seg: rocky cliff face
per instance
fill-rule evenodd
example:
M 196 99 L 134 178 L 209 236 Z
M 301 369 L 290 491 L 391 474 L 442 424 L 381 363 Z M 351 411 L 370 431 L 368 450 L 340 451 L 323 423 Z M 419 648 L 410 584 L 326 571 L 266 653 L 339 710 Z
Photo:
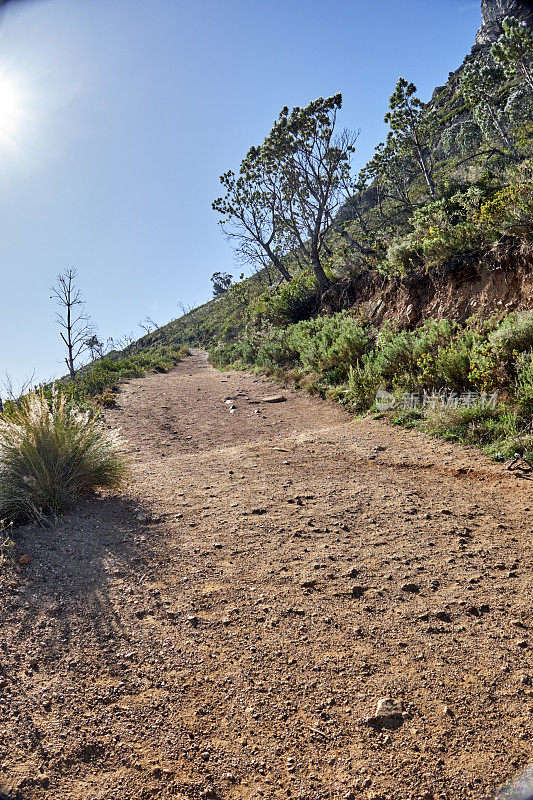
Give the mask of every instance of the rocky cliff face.
M 477 34 L 476 39 L 476 46 L 479 48 L 492 44 L 497 38 L 501 32 L 501 22 L 507 16 L 512 16 L 518 19 L 523 20 L 533 26 L 533 2 L 528 2 L 528 0 L 482 0 L 481 6 L 482 20 L 482 25 Z

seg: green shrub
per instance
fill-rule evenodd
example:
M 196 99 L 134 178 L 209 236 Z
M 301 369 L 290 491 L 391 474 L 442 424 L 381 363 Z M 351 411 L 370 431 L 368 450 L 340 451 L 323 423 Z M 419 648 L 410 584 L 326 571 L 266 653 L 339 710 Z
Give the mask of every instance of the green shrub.
M 51 404 L 42 393 L 30 393 L 13 412 L 11 416 L 0 418 L 0 519 L 11 521 L 30 520 L 43 521 L 48 514 L 56 514 L 74 504 L 82 492 L 98 487 L 117 487 L 126 475 L 126 462 L 118 435 L 109 432 L 96 415 L 67 407 L 65 395 L 54 393 Z
M 318 288 L 315 277 L 310 273 L 304 272 L 290 281 L 283 284 L 272 294 L 267 292 L 260 297 L 254 307 L 253 313 L 257 319 L 266 321 L 274 325 L 283 326 L 302 320 L 309 316 L 317 302 Z
M 391 381 L 406 383 L 400 379 L 407 373 L 409 375 L 414 371 L 416 364 L 414 345 L 416 334 L 406 331 L 399 331 L 387 323 L 380 330 L 376 340 L 380 368 L 383 376 Z
M 406 273 L 418 266 L 425 265 L 426 269 L 439 266 L 456 253 L 463 253 L 477 246 L 481 240 L 481 227 L 474 223 L 474 215 L 479 209 L 483 193 L 480 188 L 473 186 L 466 190 L 458 192 L 450 197 L 444 197 L 429 203 L 414 212 L 410 220 L 412 231 L 405 235 L 394 240 L 389 247 L 387 253 L 387 261 L 393 272 Z
M 346 311 L 330 316 L 323 316 L 301 322 L 291 327 L 287 332 L 288 346 L 298 358 L 301 365 L 306 369 L 310 369 L 322 376 L 329 374 L 337 383 L 347 379 L 350 366 L 358 363 L 363 355 L 370 347 L 371 341 L 367 332 Z
M 439 345 L 446 345 L 451 341 L 458 328 L 457 324 L 445 319 L 438 320 L 430 319 L 424 322 L 414 333 L 413 340 L 413 354 L 416 359 L 421 359 L 424 355 L 436 352 Z
M 436 351 L 423 353 L 417 363 L 420 370 L 419 381 L 420 386 L 427 389 L 450 389 L 458 391 L 469 387 L 470 359 L 473 334 L 466 332 L 460 336 L 450 339 L 449 343 L 438 345 Z
M 513 235 L 521 238 L 533 234 L 533 182 L 530 178 L 524 182 L 510 185 L 496 192 L 488 199 L 482 203 L 477 218 L 479 224 L 493 233 L 491 239 L 496 239 L 500 234 Z M 522 169 L 524 173 L 532 168 L 532 161 L 522 164 Z
M 489 392 L 497 387 L 499 381 L 498 371 L 501 361 L 500 355 L 494 348 L 488 339 L 480 339 L 478 338 L 474 340 L 470 353 L 470 366 L 468 375 L 468 379 L 473 388 L 483 392 Z
M 350 367 L 348 378 L 348 399 L 352 401 L 355 407 L 362 410 L 370 408 L 373 404 L 378 390 L 383 381 L 383 377 L 378 362 L 373 352 L 362 357 L 361 363 Z
M 493 347 L 502 351 L 509 357 L 514 353 L 521 353 L 533 348 L 533 310 L 516 314 L 510 314 L 495 331 L 489 335 L 489 339 Z
M 533 414 L 533 349 L 528 352 L 520 354 L 517 364 L 517 398 L 522 410 L 526 414 Z

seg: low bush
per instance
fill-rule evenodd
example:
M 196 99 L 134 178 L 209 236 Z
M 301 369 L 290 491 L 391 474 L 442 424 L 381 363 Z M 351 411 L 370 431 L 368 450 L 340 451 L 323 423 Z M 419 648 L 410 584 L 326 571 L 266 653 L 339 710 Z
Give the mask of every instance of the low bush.
M 498 328 L 489 335 L 489 341 L 495 349 L 500 349 L 505 355 L 510 356 L 514 353 L 521 353 L 533 348 L 533 311 L 529 311 L 518 314 L 510 314 L 501 324 Z
M 473 186 L 466 190 L 460 191 L 449 197 L 444 197 L 426 204 L 422 208 L 415 210 L 409 222 L 412 229 L 409 233 L 394 240 L 389 247 L 387 253 L 388 266 L 392 272 L 405 273 L 422 266 L 427 270 L 440 266 L 456 253 L 464 253 L 477 247 L 482 240 L 482 226 L 474 221 L 475 213 L 479 211 L 483 194 L 480 188 Z
M 403 275 L 418 269 L 433 270 L 443 265 L 454 256 L 489 247 L 504 236 L 522 240 L 533 235 L 533 181 L 531 176 L 533 168 L 531 160 L 525 160 L 510 178 L 513 182 L 502 188 L 495 188 L 485 181 L 427 203 L 414 211 L 408 223 L 410 229 L 407 233 L 397 234 L 389 244 L 383 268 L 386 273 Z
M 530 236 L 533 232 L 533 182 L 531 179 L 521 183 L 510 185 L 496 192 L 482 203 L 477 218 L 478 224 L 488 232 L 492 232 L 492 236 L 486 238 L 495 239 L 499 235 L 515 236 L 519 238 Z M 525 170 L 528 162 L 521 167 Z M 530 171 L 532 166 L 530 161 L 529 167 Z
M 391 382 L 396 384 L 405 382 L 404 377 L 412 374 L 416 367 L 416 359 L 414 347 L 416 336 L 410 331 L 399 331 L 393 326 L 386 324 L 379 331 L 376 342 L 378 353 L 378 359 L 382 375 Z
M 517 364 L 517 399 L 524 414 L 533 416 L 533 349 L 526 353 L 522 353 L 519 358 Z
M 361 363 L 350 367 L 348 378 L 348 398 L 353 404 L 355 408 L 365 410 L 371 407 L 375 400 L 377 392 L 383 381 L 383 377 L 378 362 L 373 353 L 363 356 Z
M 19 406 L 8 416 L 0 417 L 0 520 L 17 522 L 25 520 L 44 521 L 48 515 L 54 515 L 72 506 L 83 492 L 99 487 L 118 487 L 126 475 L 126 462 L 120 440 L 117 435 L 108 431 L 98 416 L 90 411 L 83 412 L 68 404 L 64 394 L 55 392 L 50 402 L 42 393 L 34 392 L 22 399 Z
M 322 316 L 296 324 L 287 331 L 288 346 L 303 368 L 312 370 L 319 376 L 329 375 L 336 384 L 346 380 L 350 367 L 358 363 L 371 344 L 368 334 L 349 314 L 343 312 L 330 316 Z

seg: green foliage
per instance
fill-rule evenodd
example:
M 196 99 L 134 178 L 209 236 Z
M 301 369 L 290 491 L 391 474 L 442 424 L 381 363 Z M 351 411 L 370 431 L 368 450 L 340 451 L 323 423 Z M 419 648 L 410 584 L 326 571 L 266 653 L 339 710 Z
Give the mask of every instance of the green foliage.
M 425 418 L 430 432 L 443 438 L 459 440 L 473 444 L 483 443 L 483 438 L 488 436 L 491 426 L 487 426 L 488 422 L 498 419 L 498 410 L 488 405 L 477 404 L 464 408 L 442 408 L 437 405 L 428 411 Z
M 121 381 L 144 376 L 147 372 L 167 372 L 187 354 L 187 349 L 180 344 L 169 344 L 165 346 L 155 346 L 143 348 L 135 353 L 132 345 L 121 353 L 113 352 L 86 365 L 77 372 L 74 379 L 63 379 L 56 384 L 56 388 L 72 403 L 83 404 L 92 400 L 103 406 L 113 405 L 113 392 Z M 53 392 L 52 386 L 44 387 L 45 395 L 51 400 Z
M 357 409 L 367 409 L 371 407 L 375 400 L 377 391 L 383 381 L 383 377 L 379 365 L 373 353 L 372 352 L 362 357 L 361 364 L 356 364 L 349 367 L 348 382 L 348 397 Z
M 525 413 L 533 415 L 533 349 L 528 352 L 522 352 L 517 360 L 517 400 Z
M 513 235 L 521 238 L 529 236 L 533 233 L 533 180 L 529 179 L 523 183 L 510 185 L 496 192 L 490 197 L 482 202 L 479 212 L 476 218 L 479 224 L 485 232 L 487 239 L 494 239 L 498 235 Z
M 309 316 L 317 302 L 318 292 L 318 286 L 314 275 L 309 272 L 304 272 L 278 287 L 275 292 L 265 292 L 253 306 L 253 314 L 258 322 L 263 320 L 272 324 L 282 326 L 296 322 Z
M 502 323 L 498 328 L 489 335 L 489 341 L 494 349 L 503 351 L 508 357 L 515 353 L 522 353 L 533 348 L 533 310 L 516 314 L 510 314 Z
M 291 349 L 298 354 L 298 359 L 303 368 L 314 371 L 318 376 L 334 375 L 334 382 L 338 383 L 346 379 L 350 366 L 357 364 L 369 346 L 369 338 L 364 329 L 348 313 L 339 313 L 330 317 L 322 316 L 291 326 L 287 332 L 287 340 Z
M 47 515 L 56 514 L 74 504 L 83 492 L 99 487 L 118 487 L 126 475 L 126 463 L 121 443 L 117 435 L 108 431 L 98 416 L 67 405 L 65 396 L 55 392 L 50 402 L 42 392 L 29 394 L 11 414 L 0 419 L 0 519 L 17 522 L 23 520 L 44 521 Z
M 493 346 L 489 340 L 476 338 L 474 341 L 470 351 L 468 381 L 471 386 L 477 390 L 484 392 L 488 392 L 493 390 L 498 386 L 499 380 L 498 370 L 501 363 L 501 358 L 499 353 Z
M 506 17 L 502 23 L 503 31 L 496 43 L 492 46 L 491 53 L 493 57 L 503 68 L 507 77 L 525 79 L 529 88 L 533 90 L 533 81 L 531 67 L 531 63 L 533 59 L 533 34 L 530 28 L 524 23 L 512 17 Z
M 419 362 L 421 368 L 420 381 L 421 386 L 433 389 L 449 389 L 460 391 L 469 387 L 470 358 L 472 339 L 470 335 L 466 334 L 451 341 L 449 345 L 438 347 L 436 354 L 422 356 Z
M 482 190 L 477 187 L 471 187 L 448 198 L 444 197 L 427 204 L 414 212 L 409 222 L 412 232 L 392 242 L 387 252 L 388 264 L 393 271 L 404 273 L 423 265 L 428 269 L 442 265 L 455 253 L 467 251 L 478 245 L 481 239 L 481 230 L 474 225 L 474 214 L 479 209 L 482 197 Z
M 336 228 L 335 213 L 346 197 L 346 190 L 350 177 L 350 161 L 357 136 L 345 132 L 337 136 L 335 130 L 337 112 L 342 106 L 342 96 L 337 94 L 328 98 L 319 98 L 305 107 L 283 108 L 270 132 L 261 145 L 251 147 L 241 164 L 238 177 L 231 170 L 220 177 L 225 194 L 213 202 L 213 209 L 221 215 L 221 223 L 226 233 L 235 243 L 239 254 L 260 268 L 272 263 L 286 280 L 291 278 L 285 263 L 290 254 L 297 252 L 299 257 L 312 272 L 322 290 L 329 282 L 322 263 L 325 235 L 332 228 Z
M 430 319 L 414 331 L 401 330 L 389 323 L 376 330 L 345 312 L 300 322 L 284 328 L 269 326 L 261 330 L 249 330 L 245 338 L 232 344 L 221 343 L 210 352 L 214 363 L 242 368 L 254 367 L 276 374 L 288 374 L 310 392 L 347 404 L 358 410 L 369 410 L 373 405 L 380 388 L 392 393 L 397 400 L 390 417 L 396 422 L 429 430 L 435 434 L 486 447 L 492 455 L 509 453 L 522 436 L 528 438 L 533 410 L 533 311 L 510 315 L 498 322 L 495 318 L 482 323 L 472 320 L 461 326 L 452 321 Z M 404 397 L 437 398 L 423 408 L 405 404 Z
M 513 131 L 516 121 L 508 118 L 502 110 L 502 103 L 501 92 L 504 87 L 505 75 L 503 68 L 497 63 L 487 64 L 480 60 L 470 62 L 465 66 L 461 76 L 460 89 L 465 99 L 472 109 L 475 122 L 479 125 L 488 141 L 493 143 L 502 148 L 514 158 L 519 160 L 519 155 L 516 148 Z
M 433 270 L 442 266 L 454 256 L 478 250 L 495 242 L 503 235 L 526 239 L 533 233 L 533 181 L 530 176 L 530 162 L 525 161 L 522 167 L 520 181 L 495 191 L 479 185 L 474 185 L 429 203 L 416 210 L 409 219 L 410 232 L 393 239 L 387 250 L 386 272 L 404 275 L 420 269 Z
M 458 156 L 463 158 L 471 156 L 477 152 L 481 147 L 483 139 L 483 134 L 478 124 L 472 120 L 466 120 L 451 125 L 444 130 L 440 139 L 441 146 L 445 155 L 449 158 Z
M 228 290 L 232 283 L 232 275 L 218 271 L 211 276 L 211 281 L 213 288 L 213 296 L 217 297 L 224 293 Z
M 395 90 L 390 98 L 389 105 L 390 110 L 385 116 L 384 121 L 389 123 L 390 131 L 387 143 L 401 160 L 408 162 L 412 169 L 416 164 L 416 171 L 420 171 L 432 196 L 436 193 L 432 176 L 434 165 L 431 146 L 436 132 L 438 123 L 434 113 L 426 109 L 423 103 L 416 95 L 416 86 L 403 78 L 399 78 Z
M 466 444 L 483 447 L 493 457 L 510 459 L 518 449 L 523 450 L 525 455 L 530 458 L 533 454 L 533 438 L 530 432 L 530 428 L 524 421 L 519 410 L 500 405 L 494 408 L 480 403 L 467 408 L 451 409 L 443 409 L 437 408 L 427 413 L 424 425 L 429 432 L 443 438 L 460 441 Z

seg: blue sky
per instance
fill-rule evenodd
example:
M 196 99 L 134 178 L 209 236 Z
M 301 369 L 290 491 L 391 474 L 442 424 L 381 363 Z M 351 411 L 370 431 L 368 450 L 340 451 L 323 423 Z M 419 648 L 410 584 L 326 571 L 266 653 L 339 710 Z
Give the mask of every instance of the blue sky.
M 479 3 L 462 0 L 382 0 L 373 4 L 363 0 L 207 0 L 38 0 L 9 4 L 0 21 L 0 268 L 1 272 L 0 375 L 7 371 L 18 381 L 35 369 L 39 380 L 63 373 L 63 354 L 49 289 L 60 270 L 76 265 L 80 283 L 101 338 L 141 331 L 137 324 L 149 313 L 160 325 L 179 315 L 179 302 L 192 306 L 210 298 L 210 275 L 217 270 L 241 272 L 210 208 L 218 192 L 218 175 L 237 166 L 250 145 L 262 141 L 283 105 L 302 105 L 319 96 L 343 92 L 342 127 L 361 129 L 355 166 L 365 163 L 384 134 L 383 114 L 399 74 L 416 83 L 423 100 L 455 70 L 471 46 L 480 23 Z

